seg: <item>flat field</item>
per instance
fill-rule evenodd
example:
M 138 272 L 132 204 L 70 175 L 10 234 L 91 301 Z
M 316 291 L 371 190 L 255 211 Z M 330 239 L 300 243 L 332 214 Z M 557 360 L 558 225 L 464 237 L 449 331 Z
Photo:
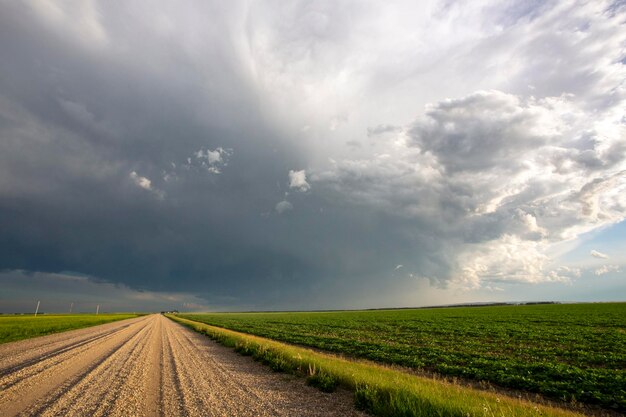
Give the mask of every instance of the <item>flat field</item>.
M 491 382 L 500 386 L 534 392 L 560 400 L 593 404 L 626 413 L 626 303 L 539 305 L 365 311 L 311 312 L 182 314 L 178 316 L 221 327 L 379 362 L 400 365 L 446 375 Z
M 56 315 L 46 314 L 35 317 L 34 315 L 0 315 L 0 343 L 5 343 L 69 330 L 87 327 L 111 322 L 139 316 L 135 314 L 68 314 Z

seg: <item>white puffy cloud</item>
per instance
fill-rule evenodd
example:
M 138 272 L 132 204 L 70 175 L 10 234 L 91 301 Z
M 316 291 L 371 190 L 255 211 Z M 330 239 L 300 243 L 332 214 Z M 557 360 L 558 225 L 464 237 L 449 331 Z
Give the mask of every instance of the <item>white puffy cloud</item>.
M 621 268 L 617 265 L 605 265 L 595 269 L 594 274 L 597 276 L 601 276 L 607 274 L 611 272 L 620 272 Z
M 160 190 L 154 188 L 150 179 L 146 177 L 138 175 L 136 171 L 132 171 L 129 176 L 132 181 L 136 186 L 148 191 L 152 192 L 160 198 L 164 198 L 164 193 Z
M 626 211 L 626 127 L 624 121 L 626 66 L 623 62 L 626 39 L 623 23 L 626 9 L 607 1 L 590 2 L 562 1 L 521 6 L 487 0 L 479 6 L 461 3 L 426 2 L 418 12 L 408 2 L 385 8 L 376 3 L 350 8 L 349 21 L 345 8 L 330 7 L 328 2 L 298 4 L 273 11 L 274 16 L 252 23 L 254 75 L 264 91 L 272 91 L 270 102 L 278 107 L 276 114 L 290 114 L 295 131 L 305 124 L 312 142 L 302 145 L 311 156 L 305 180 L 318 194 L 331 193 L 333 197 L 406 219 L 415 229 L 415 251 L 428 247 L 443 261 L 438 273 L 419 271 L 444 284 L 455 282 L 472 288 L 500 281 L 531 282 L 566 281 L 576 277 L 581 271 L 559 263 L 559 245 L 576 240 L 580 235 L 621 221 Z M 324 131 L 325 140 L 314 133 Z M 365 137 L 354 137 L 357 130 Z
M 608 150 L 624 143 L 623 120 L 615 118 L 613 110 L 587 112 L 575 97 L 566 95 L 539 99 L 519 96 L 498 91 L 480 91 L 466 97 L 444 100 L 426 107 L 425 114 L 402 132 L 403 140 L 389 143 L 385 153 L 377 153 L 368 158 L 339 160 L 324 169 L 313 171 L 311 178 L 317 184 L 334 190 L 359 203 L 414 220 L 438 239 L 454 256 L 447 261 L 447 269 L 438 277 L 439 283 L 477 289 L 490 282 L 524 282 L 567 281 L 580 275 L 580 270 L 559 264 L 555 258 L 555 247 L 586 232 L 624 220 L 626 211 L 626 165 L 624 155 L 617 157 Z M 599 132 L 608 124 L 614 128 Z
M 608 255 L 603 253 L 596 250 L 591 250 L 590 255 L 596 258 L 604 259 L 608 259 L 609 257 Z
M 283 200 L 283 201 L 278 202 L 275 207 L 275 209 L 278 214 L 282 214 L 289 211 L 293 210 L 293 205 L 288 201 L 287 200 Z
M 167 169 L 163 169 L 161 173 L 163 180 L 167 183 L 180 179 L 182 173 L 202 173 L 206 172 L 217 175 L 222 173 L 222 169 L 228 165 L 229 161 L 233 154 L 233 149 L 229 148 L 218 147 L 213 150 L 202 148 L 194 152 L 182 162 L 170 162 Z
M 500 238 L 476 244 L 465 245 L 457 259 L 456 279 L 453 280 L 453 284 L 466 288 L 480 288 L 484 283 L 493 282 L 537 283 L 542 282 L 567 282 L 581 275 L 581 269 L 560 265 L 553 265 L 550 258 L 547 254 L 549 247 L 548 243 L 522 239 L 518 236 L 506 234 Z
M 232 149 L 225 149 L 221 147 L 217 147 L 215 150 L 205 149 L 202 148 L 194 153 L 195 159 L 200 166 L 209 172 L 215 174 L 220 174 L 222 167 L 228 166 L 228 159 L 232 156 L 233 152 Z M 193 165 L 194 163 L 189 157 L 188 161 L 188 165 Z
M 132 171 L 129 175 L 129 176 L 134 183 L 134 184 L 143 189 L 151 191 L 153 190 L 151 182 L 148 178 L 139 175 L 134 171 Z
M 411 145 L 419 148 L 422 152 L 432 154 L 447 174 L 463 171 L 469 174 L 476 171 L 484 171 L 492 168 L 517 170 L 516 166 L 524 162 L 523 155 L 548 144 L 557 145 L 559 136 L 569 127 L 569 118 L 575 117 L 576 113 L 566 98 L 554 98 L 543 100 L 529 99 L 525 100 L 517 96 L 497 91 L 481 91 L 459 99 L 448 99 L 427 107 L 425 117 L 414 124 L 409 133 Z
M 306 179 L 306 171 L 304 170 L 296 171 L 290 170 L 288 174 L 289 178 L 289 187 L 294 188 L 300 191 L 305 192 L 311 188 L 309 184 Z

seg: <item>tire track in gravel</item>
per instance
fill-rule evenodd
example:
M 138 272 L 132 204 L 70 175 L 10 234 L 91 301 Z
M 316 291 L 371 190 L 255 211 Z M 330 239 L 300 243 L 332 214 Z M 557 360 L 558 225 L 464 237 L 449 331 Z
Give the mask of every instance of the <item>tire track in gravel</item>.
M 351 394 L 344 392 L 326 394 L 304 384 L 303 380 L 292 376 L 274 373 L 247 357 L 242 356 L 160 315 L 143 317 L 9 344 L 0 346 L 0 408 L 3 416 L 25 415 L 40 416 L 227 416 L 365 416 L 353 409 Z
M 43 360 L 32 363 L 32 359 L 29 360 L 29 365 L 21 367 L 15 372 L 6 373 L 4 369 L 0 370 L 4 375 L 0 380 L 0 408 L 4 415 L 17 415 L 33 405 L 34 399 L 48 398 L 53 390 L 60 388 L 64 388 L 87 375 L 116 351 L 122 348 L 128 339 L 151 324 L 149 320 L 144 318 L 135 320 L 129 325 L 124 325 L 103 337 L 94 337 L 87 343 L 74 343 L 70 341 L 67 345 L 77 345 L 72 349 L 62 349 L 62 353 L 51 355 L 43 355 Z M 19 351 L 28 349 L 28 340 L 14 343 Z
M 120 347 L 96 366 L 91 368 L 88 373 L 79 376 L 76 381 L 71 381 L 67 387 L 61 387 L 52 394 L 44 404 L 38 405 L 35 409 L 28 410 L 27 414 L 42 416 L 57 416 L 74 414 L 94 416 L 100 416 L 109 415 L 111 410 L 115 407 L 117 401 L 124 397 L 122 391 L 124 387 L 143 364 L 142 356 L 150 339 L 150 335 L 154 330 L 151 326 L 142 328 Z M 132 405 L 137 398 L 132 396 L 126 405 Z M 138 389 L 144 388 L 139 384 Z
M 82 346 L 106 337 L 127 327 L 131 324 L 128 320 L 121 323 L 110 323 L 91 328 L 83 329 L 74 331 L 76 334 L 70 339 L 65 338 L 68 333 L 61 333 L 39 338 L 28 340 L 28 344 L 29 348 L 16 352 L 11 343 L 0 345 L 0 378 L 20 370 L 45 359 L 52 358 L 70 350 L 78 348 Z M 7 388 L 1 385 L 0 388 Z

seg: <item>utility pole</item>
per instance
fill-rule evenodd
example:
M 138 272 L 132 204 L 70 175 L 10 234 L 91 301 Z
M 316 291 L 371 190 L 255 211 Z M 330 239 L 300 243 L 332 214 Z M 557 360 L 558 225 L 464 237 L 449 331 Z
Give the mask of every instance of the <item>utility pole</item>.
M 96 315 L 100 314 L 99 313 L 99 303 L 97 306 Z
M 39 302 L 38 300 L 36 309 L 35 313 L 35 317 L 37 316 L 40 305 L 40 300 Z
M 72 312 L 74 303 L 72 302 L 70 306 L 69 314 L 70 313 L 71 315 Z

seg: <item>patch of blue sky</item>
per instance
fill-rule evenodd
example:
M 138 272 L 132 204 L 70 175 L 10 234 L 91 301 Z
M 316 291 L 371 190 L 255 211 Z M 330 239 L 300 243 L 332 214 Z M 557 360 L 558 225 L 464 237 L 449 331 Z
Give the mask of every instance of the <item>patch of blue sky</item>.
M 578 264 L 590 263 L 597 264 L 600 260 L 604 263 L 619 264 L 626 264 L 626 221 L 623 221 L 605 228 L 588 233 L 579 237 L 579 244 L 573 249 L 563 256 L 561 260 L 569 264 L 573 263 Z M 590 252 L 594 250 L 608 255 L 608 259 L 602 259 L 594 258 Z

